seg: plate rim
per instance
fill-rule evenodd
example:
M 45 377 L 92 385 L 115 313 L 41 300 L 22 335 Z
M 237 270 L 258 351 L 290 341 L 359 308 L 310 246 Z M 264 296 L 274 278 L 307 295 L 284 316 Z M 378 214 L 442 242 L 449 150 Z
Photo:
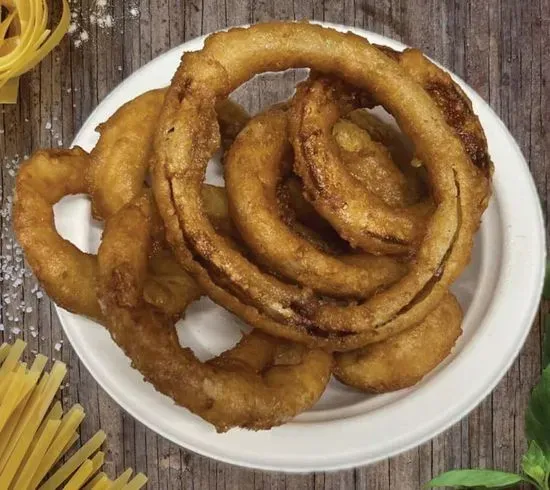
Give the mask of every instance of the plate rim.
M 515 360 L 526 339 L 537 311 L 539 303 L 538 299 L 532 299 L 535 295 L 540 297 L 544 276 L 544 264 L 546 255 L 544 223 L 541 209 L 539 204 L 535 209 L 539 234 L 533 236 L 533 248 L 539 248 L 538 263 L 543 266 L 538 268 L 538 277 L 533 277 L 532 292 L 528 307 L 526 302 L 522 317 L 521 330 L 513 354 L 507 358 L 507 362 L 501 363 L 498 372 L 494 372 L 491 382 L 487 383 L 482 394 L 478 393 L 466 403 L 458 404 L 454 406 L 462 405 L 444 423 L 409 442 L 377 456 L 371 457 L 367 456 L 361 461 L 351 461 L 329 462 L 319 454 L 319 464 L 311 462 L 290 467 L 276 458 L 271 462 L 259 463 L 251 463 L 229 454 L 216 453 L 184 441 L 167 431 L 158 424 L 141 416 L 136 408 L 122 398 L 119 393 L 109 388 L 96 374 L 93 364 L 88 356 L 83 354 L 83 346 L 76 342 L 69 325 L 73 320 L 73 315 L 55 305 L 63 329 L 79 358 L 95 380 L 116 403 L 133 417 L 158 434 L 186 449 L 216 460 L 249 468 L 290 473 L 301 473 L 315 471 L 331 471 L 347 469 L 366 464 L 372 464 L 383 459 L 394 456 L 419 445 L 441 433 L 463 418 L 491 393 Z M 110 103 L 111 99 L 116 99 L 125 86 L 140 78 L 151 70 L 151 64 L 157 62 L 160 58 L 173 56 L 174 52 L 180 52 L 190 45 L 201 43 L 208 35 L 204 35 L 188 41 L 167 51 L 141 67 L 124 80 L 108 94 L 90 114 L 73 140 L 72 145 L 80 139 L 98 110 Z M 522 170 L 526 175 L 530 189 L 529 198 L 538 197 L 536 188 L 526 162 L 517 143 L 498 116 L 477 94 L 490 114 L 492 119 L 507 136 L 510 144 L 522 164 Z M 379 34 L 355 27 L 325 22 L 314 23 L 340 30 L 348 30 L 373 40 L 402 48 L 406 46 L 401 43 Z M 452 73 L 453 78 L 470 91 L 473 90 L 461 79 Z

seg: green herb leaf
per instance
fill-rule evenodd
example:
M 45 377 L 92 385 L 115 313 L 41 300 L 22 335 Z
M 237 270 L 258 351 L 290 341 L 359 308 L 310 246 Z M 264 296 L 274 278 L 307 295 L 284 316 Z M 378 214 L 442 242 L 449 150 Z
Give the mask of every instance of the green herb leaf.
M 534 388 L 531 395 L 528 406 L 525 419 L 526 425 L 526 435 L 528 440 L 535 441 L 546 456 L 550 456 L 550 366 L 543 371 L 542 376 L 539 382 Z
M 545 332 L 544 332 L 542 348 L 542 368 L 545 369 L 550 363 L 550 315 L 546 315 L 544 321 Z
M 491 470 L 473 469 L 466 469 L 464 470 L 454 470 L 442 474 L 430 481 L 427 485 L 428 488 L 443 487 L 474 488 L 506 488 L 517 484 L 525 480 L 522 476 L 517 474 Z
M 537 441 L 531 441 L 528 451 L 522 458 L 521 465 L 522 471 L 534 481 L 540 485 L 540 488 L 546 488 L 550 468 L 550 464 L 542 450 L 536 442 Z
M 546 264 L 545 278 L 543 290 L 543 297 L 546 299 L 550 299 L 550 260 L 548 260 Z

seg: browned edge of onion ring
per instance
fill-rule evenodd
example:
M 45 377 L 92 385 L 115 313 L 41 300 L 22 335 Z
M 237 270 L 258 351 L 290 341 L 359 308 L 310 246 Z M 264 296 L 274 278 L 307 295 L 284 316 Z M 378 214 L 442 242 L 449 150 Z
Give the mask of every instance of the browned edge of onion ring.
M 319 293 L 339 297 L 363 298 L 396 281 L 405 273 L 406 269 L 403 264 L 389 257 L 364 256 L 364 266 L 349 264 L 319 250 L 312 244 L 294 233 L 281 218 L 277 197 L 277 191 L 284 175 L 283 161 L 285 153 L 291 149 L 288 139 L 286 112 L 275 109 L 254 117 L 239 135 L 226 156 L 224 171 L 226 186 L 232 218 L 244 241 L 261 261 L 288 278 L 312 289 Z
M 311 78 L 299 85 L 291 111 L 291 129 L 293 145 L 295 152 L 294 169 L 304 183 L 305 195 L 319 213 L 331 223 L 341 236 L 354 246 L 376 254 L 398 253 L 405 254 L 414 251 L 424 234 L 427 210 L 425 206 L 398 207 L 389 204 L 358 179 L 342 161 L 342 154 L 332 136 L 333 127 L 340 117 L 340 99 L 346 91 L 346 85 L 329 77 Z
M 369 393 L 383 393 L 413 386 L 445 359 L 462 333 L 461 324 L 463 316 L 459 303 L 452 294 L 448 293 L 431 313 L 419 324 L 382 341 L 351 352 L 336 353 L 333 373 L 338 380 L 345 384 Z
M 256 25 L 246 29 L 235 29 L 209 36 L 202 51 L 186 53 L 167 95 L 155 141 L 153 184 L 156 199 L 167 230 L 167 236 L 179 259 L 211 297 L 255 326 L 306 342 L 341 349 L 380 340 L 418 323 L 438 304 L 448 287 L 469 260 L 473 235 L 480 218 L 471 213 L 477 205 L 474 188 L 479 182 L 480 175 L 432 100 L 399 66 L 361 37 L 305 23 L 270 23 Z M 436 207 L 427 224 L 427 232 L 408 274 L 394 286 L 359 305 L 344 307 L 334 304 L 319 303 L 311 294 L 266 277 L 235 250 L 225 246 L 208 223 L 201 204 L 200 189 L 208 159 L 220 144 L 214 104 L 256 73 L 305 66 L 343 78 L 346 82 L 369 92 L 396 118 L 400 126 L 415 144 L 417 153 L 428 170 Z M 341 332 L 338 336 L 322 335 L 320 330 Z M 332 50 L 325 50 L 328 42 Z
M 70 242 L 60 236 L 55 226 L 53 205 L 64 197 L 73 194 L 84 194 L 87 190 L 86 174 L 90 164 L 89 154 L 77 147 L 69 150 L 43 150 L 35 152 L 20 168 L 16 179 L 14 211 L 14 230 L 31 268 L 47 294 L 58 305 L 72 312 L 90 317 L 100 322 L 104 320 L 97 302 L 97 256 L 83 252 Z M 165 250 L 157 250 L 150 258 L 144 289 L 145 298 L 149 303 L 163 311 L 178 316 L 182 314 L 190 303 L 200 297 L 201 292 L 196 283 Z M 210 218 L 222 232 L 232 228 L 228 214 L 224 189 L 204 185 L 203 189 L 207 210 Z M 128 298 L 133 299 L 132 290 L 127 290 Z M 128 252 L 121 249 L 121 254 Z
M 180 347 L 172 319 L 139 301 L 129 306 L 120 294 L 124 288 L 140 288 L 142 275 L 151 243 L 151 201 L 145 194 L 123 208 L 107 222 L 98 257 L 100 276 L 100 300 L 108 327 L 115 341 L 131 359 L 134 366 L 159 390 L 215 426 L 218 431 L 224 431 L 237 426 L 256 430 L 269 428 L 286 422 L 315 403 L 323 392 L 330 377 L 332 357 L 322 350 L 313 350 L 256 332 L 247 335 L 237 346 L 221 355 L 204 363 L 199 361 L 190 349 Z M 121 247 L 131 248 L 130 261 L 119 253 Z

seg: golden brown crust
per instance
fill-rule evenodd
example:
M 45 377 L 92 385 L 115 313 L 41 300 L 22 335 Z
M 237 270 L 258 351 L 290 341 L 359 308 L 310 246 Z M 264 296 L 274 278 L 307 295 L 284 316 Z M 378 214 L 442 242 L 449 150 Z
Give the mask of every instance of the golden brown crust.
M 87 172 L 88 192 L 92 201 L 92 214 L 97 219 L 105 219 L 117 212 L 120 208 L 140 194 L 144 186 L 149 167 L 150 154 L 152 149 L 154 131 L 156 127 L 167 89 L 163 88 L 145 92 L 123 105 L 106 121 L 98 126 L 99 139 L 91 154 L 91 163 Z M 220 130 L 224 144 L 228 147 L 249 119 L 248 113 L 239 105 L 227 98 L 217 104 L 216 108 Z
M 287 131 L 287 117 L 284 111 L 275 109 L 254 117 L 241 133 L 227 154 L 224 169 L 227 192 L 232 218 L 242 238 L 261 262 L 283 276 L 319 293 L 336 297 L 353 298 L 364 298 L 398 280 L 406 271 L 405 265 L 389 257 L 365 257 L 361 265 L 349 264 L 332 255 L 323 252 L 288 226 L 282 218 L 277 197 L 279 185 L 283 179 L 284 170 L 283 161 L 285 153 L 290 149 Z M 374 167 L 379 162 L 370 162 Z
M 89 155 L 78 147 L 70 150 L 42 150 L 35 153 L 21 167 L 16 180 L 16 196 L 14 208 L 14 229 L 31 268 L 51 299 L 61 307 L 75 313 L 91 317 L 100 322 L 104 321 L 97 299 L 97 256 L 83 252 L 70 242 L 61 237 L 55 227 L 53 205 L 67 195 L 86 193 L 87 187 L 86 175 L 90 162 Z M 196 283 L 165 250 L 157 250 L 152 255 L 148 271 L 144 271 L 146 300 L 162 311 L 178 316 L 184 312 L 188 305 L 202 294 Z M 116 280 L 117 287 L 128 304 L 136 299 L 136 287 L 128 280 L 128 275 L 121 269 Z M 130 249 L 121 249 L 120 253 L 126 256 L 127 262 L 131 260 Z M 212 196 L 224 190 L 209 190 L 208 203 L 213 200 Z
M 142 191 L 147 173 L 149 157 L 152 147 L 152 137 L 164 100 L 166 89 L 159 89 L 146 92 L 123 105 L 105 122 L 98 126 L 97 130 L 101 136 L 91 154 L 91 163 L 87 175 L 88 189 L 92 202 L 92 214 L 97 219 L 105 219 L 112 215 Z
M 419 324 L 388 339 L 355 351 L 335 354 L 333 373 L 340 382 L 368 393 L 383 393 L 398 390 L 414 385 L 444 360 L 448 355 L 462 332 L 461 326 L 463 314 L 460 305 L 454 296 L 449 293 L 444 297 L 439 305 Z
M 345 85 L 330 78 L 314 78 L 299 85 L 291 111 L 291 129 L 293 145 L 295 152 L 294 169 L 304 183 L 305 195 L 319 213 L 331 223 L 340 235 L 354 246 L 369 252 L 378 254 L 397 253 L 404 254 L 412 252 L 422 238 L 428 207 L 395 207 L 395 198 L 389 202 L 376 192 L 374 186 L 366 186 L 349 165 L 343 163 L 342 153 L 333 140 L 333 129 L 340 116 L 340 100 L 346 92 Z
M 108 222 L 98 256 L 100 276 L 100 297 L 108 328 L 116 342 L 132 360 L 133 365 L 161 392 L 170 396 L 178 403 L 210 422 L 221 432 L 237 426 L 255 430 L 266 429 L 286 422 L 315 403 L 322 394 L 329 379 L 332 361 L 331 355 L 319 350 L 312 350 L 255 332 L 244 337 L 236 347 L 205 363 L 199 361 L 190 349 L 180 347 L 171 319 L 139 301 L 129 304 L 114 285 L 122 269 L 139 289 L 141 275 L 147 259 L 147 251 L 151 245 L 151 201 L 145 194 L 126 206 Z M 120 248 L 131 248 L 130 257 L 141 256 L 141 260 L 128 260 L 120 252 Z
M 34 153 L 30 159 L 21 166 L 16 180 L 14 214 L 14 229 L 18 240 L 24 250 L 29 265 L 51 299 L 64 309 L 100 320 L 102 316 L 96 298 L 97 277 L 96 256 L 83 252 L 71 243 L 60 236 L 55 227 L 53 205 L 67 195 L 85 193 L 87 188 L 85 176 L 89 165 L 89 155 L 78 147 L 70 150 L 44 150 Z
M 419 322 L 436 306 L 469 259 L 473 233 L 479 224 L 479 215 L 472 213 L 477 205 L 474 189 L 478 182 L 479 174 L 433 101 L 398 65 L 359 37 L 304 23 L 272 23 L 256 25 L 246 29 L 234 29 L 208 37 L 202 51 L 185 54 L 168 94 L 156 136 L 153 181 L 156 199 L 166 226 L 168 239 L 182 264 L 188 268 L 211 297 L 256 326 L 309 343 L 343 349 L 379 340 Z M 405 132 L 415 142 L 417 153 L 430 173 L 436 209 L 428 221 L 426 235 L 408 274 L 394 286 L 359 305 L 343 306 L 318 300 L 308 291 L 284 284 L 254 267 L 237 251 L 224 246 L 205 219 L 199 191 L 207 162 L 219 145 L 214 106 L 216 100 L 221 99 L 254 74 L 266 70 L 281 70 L 304 65 L 341 77 L 347 82 L 368 91 L 394 115 Z

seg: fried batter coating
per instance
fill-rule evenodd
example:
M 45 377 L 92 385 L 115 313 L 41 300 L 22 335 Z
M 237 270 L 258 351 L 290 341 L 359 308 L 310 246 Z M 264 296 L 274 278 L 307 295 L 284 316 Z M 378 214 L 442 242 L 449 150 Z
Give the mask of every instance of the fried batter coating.
M 335 354 L 333 373 L 341 382 L 368 393 L 384 393 L 413 386 L 447 357 L 462 332 L 461 325 L 463 314 L 459 303 L 452 294 L 448 293 L 437 307 L 419 324 L 388 339 L 351 352 Z
M 88 154 L 78 147 L 70 150 L 40 150 L 21 166 L 16 181 L 14 212 L 14 229 L 31 268 L 49 296 L 55 303 L 71 312 L 88 316 L 103 323 L 103 317 L 97 302 L 97 256 L 83 252 L 71 243 L 60 236 L 55 227 L 53 205 L 67 195 L 86 193 L 87 189 L 86 174 L 90 163 Z M 147 302 L 167 314 L 181 315 L 190 303 L 200 297 L 202 293 L 195 281 L 187 274 L 175 260 L 171 252 L 159 248 L 152 253 L 147 269 L 142 273 L 145 278 L 144 295 Z M 219 229 L 223 231 L 232 229 L 227 211 L 224 189 L 205 184 L 204 188 L 206 205 Z M 128 286 L 120 293 L 130 302 L 135 301 L 135 289 Z M 134 249 L 121 249 L 121 254 L 128 254 Z
M 91 164 L 87 174 L 88 192 L 92 200 L 92 214 L 97 219 L 106 219 L 142 192 L 149 167 L 149 162 L 153 141 L 153 136 L 166 92 L 166 88 L 146 92 L 123 105 L 105 122 L 97 127 L 100 137 L 91 154 Z M 250 117 L 243 108 L 229 99 L 224 99 L 216 107 L 223 143 L 229 146 Z
M 488 187 L 487 179 L 472 163 L 460 140 L 448 125 L 441 111 L 425 91 L 396 63 L 360 37 L 305 23 L 268 23 L 214 34 L 207 39 L 202 50 L 185 54 L 167 95 L 156 134 L 153 171 L 153 186 L 157 203 L 166 227 L 167 237 L 178 259 L 193 275 L 209 296 L 253 325 L 281 336 L 341 350 L 381 340 L 420 322 L 440 301 L 453 281 L 469 260 L 474 233 L 479 223 L 479 187 Z M 407 274 L 394 285 L 359 304 L 344 305 L 316 295 L 311 291 L 284 283 L 262 271 L 217 234 L 206 218 L 200 190 L 207 162 L 220 143 L 214 104 L 257 73 L 304 66 L 339 77 L 346 82 L 368 92 L 394 116 L 402 129 L 415 145 L 416 153 L 428 171 L 436 209 L 426 222 L 426 233 Z M 297 138 L 293 143 L 296 155 L 308 147 L 307 138 Z M 299 111 L 295 115 L 297 125 L 304 115 Z M 313 162 L 307 169 L 315 172 Z
M 295 156 L 294 169 L 304 182 L 305 195 L 319 213 L 331 223 L 340 235 L 354 246 L 375 254 L 397 253 L 406 254 L 415 249 L 423 236 L 426 218 L 430 210 L 429 206 L 398 206 L 396 196 L 387 195 L 387 189 L 377 189 L 377 181 L 387 181 L 387 175 L 369 175 L 369 185 L 357 177 L 357 167 L 344 164 L 342 152 L 333 141 L 334 127 L 340 117 L 340 99 L 346 91 L 343 83 L 327 78 L 318 78 L 305 82 L 298 87 L 292 110 L 292 128 Z M 379 160 L 389 159 L 389 155 L 381 155 L 382 150 L 376 147 Z M 406 178 L 402 176 L 401 188 L 406 188 Z M 370 167 L 378 170 L 382 167 Z
M 170 396 L 178 403 L 212 424 L 221 432 L 237 427 L 259 430 L 282 424 L 313 405 L 321 396 L 329 379 L 332 362 L 331 356 L 322 350 L 312 350 L 255 332 L 245 336 L 237 346 L 221 355 L 204 363 L 199 361 L 190 349 L 180 347 L 171 319 L 139 301 L 132 305 L 127 305 L 120 292 L 128 283 L 139 288 L 151 241 L 151 201 L 145 194 L 122 209 L 108 221 L 98 256 L 100 275 L 100 297 L 108 328 L 116 342 L 132 360 L 133 365 L 161 392 Z M 141 261 L 125 260 L 120 248 L 133 248 L 130 257 L 141 256 Z M 123 284 L 119 286 L 119 277 L 125 277 Z
M 410 146 L 404 139 L 402 133 L 366 109 L 357 109 L 346 114 L 346 119 L 352 122 L 357 126 L 367 132 L 370 137 L 376 142 L 381 144 L 389 153 L 393 161 L 404 175 L 408 185 L 407 189 L 408 199 L 403 199 L 403 205 L 409 205 L 429 197 L 429 188 L 426 173 L 422 167 L 415 167 L 413 164 L 414 155 L 413 150 Z M 345 155 L 343 154 L 343 162 L 346 163 Z M 362 180 L 359 175 L 355 176 L 360 180 Z
M 364 188 L 371 192 L 389 206 L 394 207 L 405 207 L 418 201 L 418 195 L 415 188 L 410 186 L 410 182 L 395 163 L 389 150 L 386 146 L 374 140 L 367 131 L 361 128 L 354 123 L 345 119 L 339 119 L 332 128 L 332 135 L 338 146 L 342 162 L 347 170 L 352 176 L 363 184 Z
M 289 228 L 281 216 L 277 199 L 277 191 L 284 174 L 283 157 L 289 149 L 286 111 L 274 109 L 255 117 L 238 136 L 227 155 L 224 167 L 227 193 L 232 219 L 243 239 L 259 259 L 273 270 L 317 292 L 338 297 L 363 298 L 397 281 L 406 271 L 405 265 L 389 257 L 367 257 L 362 266 L 346 263 L 333 256 L 323 252 Z
M 27 261 L 46 292 L 55 303 L 67 310 L 101 320 L 102 316 L 96 299 L 97 267 L 95 255 L 85 253 L 59 235 L 55 227 L 53 205 L 67 195 L 84 193 L 88 190 L 85 177 L 89 162 L 89 155 L 83 150 L 77 147 L 70 150 L 44 150 L 36 152 L 32 157 L 21 165 L 16 181 L 14 211 L 14 229 L 18 240 L 24 250 Z
M 101 136 L 91 154 L 91 163 L 88 173 L 88 191 L 92 201 L 92 213 L 95 219 L 105 219 L 110 216 L 142 191 L 144 185 L 149 163 L 148 159 L 152 146 L 152 134 L 157 123 L 167 89 L 157 89 L 145 93 L 126 103 L 120 108 L 105 122 L 99 125 L 97 130 Z

